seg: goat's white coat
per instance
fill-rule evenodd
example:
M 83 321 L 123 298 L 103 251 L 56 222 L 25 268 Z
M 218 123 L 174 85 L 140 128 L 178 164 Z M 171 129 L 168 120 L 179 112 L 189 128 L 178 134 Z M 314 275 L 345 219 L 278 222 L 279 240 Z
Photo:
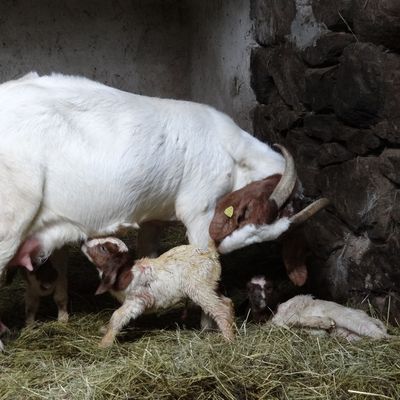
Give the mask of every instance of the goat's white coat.
M 299 295 L 279 305 L 278 309 L 272 320 L 272 323 L 279 326 L 292 326 L 321 329 L 332 329 L 332 335 L 345 337 L 349 340 L 355 340 L 365 336 L 377 339 L 388 338 L 387 330 L 384 324 L 379 320 L 368 316 L 364 311 L 350 308 L 338 304 L 334 302 L 315 299 L 310 295 Z
M 134 226 L 152 220 L 181 220 L 188 230 L 189 242 L 202 247 L 207 247 L 208 227 L 218 198 L 251 182 L 277 173 L 282 174 L 285 164 L 282 156 L 241 129 L 227 116 L 207 106 L 190 102 L 146 97 L 127 93 L 84 78 L 60 75 L 42 76 L 32 73 L 20 79 L 0 85 L 0 247 L 0 273 L 16 252 L 22 241 L 33 235 L 41 241 L 45 255 L 65 244 L 90 237 L 113 233 L 121 226 Z

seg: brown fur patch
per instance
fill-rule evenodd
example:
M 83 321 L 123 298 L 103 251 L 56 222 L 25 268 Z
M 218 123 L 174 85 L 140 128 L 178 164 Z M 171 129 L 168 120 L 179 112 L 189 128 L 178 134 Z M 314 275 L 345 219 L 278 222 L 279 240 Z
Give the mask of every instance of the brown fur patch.
M 109 242 L 105 242 L 101 244 L 87 248 L 87 252 L 93 261 L 94 265 L 102 272 L 102 276 L 100 284 L 95 294 L 101 294 L 112 289 L 112 290 L 119 291 L 125 290 L 129 285 L 133 278 L 131 270 L 134 262 L 133 258 L 129 252 L 121 252 L 118 246 L 114 243 Z
M 281 178 L 281 174 L 276 174 L 259 181 L 253 182 L 243 188 L 228 194 L 221 198 L 217 203 L 215 213 L 210 225 L 209 232 L 211 237 L 215 242 L 220 243 L 225 237 L 230 235 L 235 230 L 249 224 L 261 225 L 262 224 L 268 224 L 274 221 L 278 215 L 278 210 L 275 202 L 269 200 L 270 196 Z M 233 216 L 230 218 L 223 213 L 229 207 L 233 207 Z

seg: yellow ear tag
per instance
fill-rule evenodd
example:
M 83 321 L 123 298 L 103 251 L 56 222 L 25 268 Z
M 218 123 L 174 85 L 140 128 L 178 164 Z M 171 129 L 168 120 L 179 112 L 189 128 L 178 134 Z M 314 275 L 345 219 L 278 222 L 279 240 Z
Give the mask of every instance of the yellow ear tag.
M 232 217 L 234 213 L 234 209 L 233 206 L 230 206 L 224 210 L 224 214 L 229 218 L 233 218 Z

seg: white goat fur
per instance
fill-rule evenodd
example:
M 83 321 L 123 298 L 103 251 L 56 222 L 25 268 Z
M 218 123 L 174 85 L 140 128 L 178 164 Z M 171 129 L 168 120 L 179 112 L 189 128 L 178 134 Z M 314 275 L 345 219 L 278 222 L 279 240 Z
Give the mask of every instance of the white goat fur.
M 272 323 L 279 326 L 292 326 L 319 329 L 331 329 L 332 335 L 345 337 L 349 340 L 355 340 L 365 336 L 377 339 L 388 338 L 386 327 L 380 320 L 370 317 L 363 311 L 343 306 L 334 302 L 315 299 L 309 295 L 299 295 L 279 305 L 278 309 L 272 320 Z
M 128 322 L 144 313 L 153 313 L 159 310 L 172 308 L 186 299 L 190 299 L 215 321 L 226 339 L 233 340 L 234 336 L 232 327 L 234 320 L 233 304 L 230 299 L 217 294 L 218 284 L 221 272 L 218 253 L 214 247 L 204 250 L 192 245 L 182 245 L 168 251 L 157 258 L 144 258 L 135 262 L 131 270 L 133 278 L 128 287 L 120 291 L 110 290 L 111 294 L 123 304 L 119 309 L 114 312 L 101 343 L 101 347 L 109 347 L 113 342 L 115 337 Z M 101 245 L 106 239 L 92 239 L 82 246 L 82 250 L 89 260 L 93 261 L 86 249 Z M 118 239 L 110 238 L 115 243 Z M 123 246 L 119 246 L 123 250 Z
M 93 236 L 111 234 L 123 226 L 137 226 L 152 220 L 181 220 L 186 226 L 190 243 L 203 247 L 207 246 L 209 225 L 218 198 L 249 183 L 283 171 L 285 163 L 281 155 L 239 128 L 230 118 L 210 107 L 190 102 L 147 97 L 127 93 L 81 77 L 55 75 L 39 77 L 35 72 L 0 86 L 0 274 L 25 239 L 34 235 L 42 242 L 44 256 L 63 245 Z

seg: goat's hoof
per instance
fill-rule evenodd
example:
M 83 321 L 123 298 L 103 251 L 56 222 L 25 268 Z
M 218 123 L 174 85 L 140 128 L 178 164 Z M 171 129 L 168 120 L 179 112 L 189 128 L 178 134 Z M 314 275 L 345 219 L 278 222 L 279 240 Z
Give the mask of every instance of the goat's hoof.
M 100 343 L 99 344 L 99 348 L 105 349 L 111 347 L 113 343 L 113 340 L 106 339 L 102 339 Z
M 69 319 L 69 315 L 66 313 L 64 314 L 62 314 L 58 316 L 58 322 L 65 323 L 67 323 Z
M 106 333 L 108 329 L 107 325 L 103 325 L 105 326 L 101 326 L 99 329 L 99 333 L 103 334 L 104 335 Z

